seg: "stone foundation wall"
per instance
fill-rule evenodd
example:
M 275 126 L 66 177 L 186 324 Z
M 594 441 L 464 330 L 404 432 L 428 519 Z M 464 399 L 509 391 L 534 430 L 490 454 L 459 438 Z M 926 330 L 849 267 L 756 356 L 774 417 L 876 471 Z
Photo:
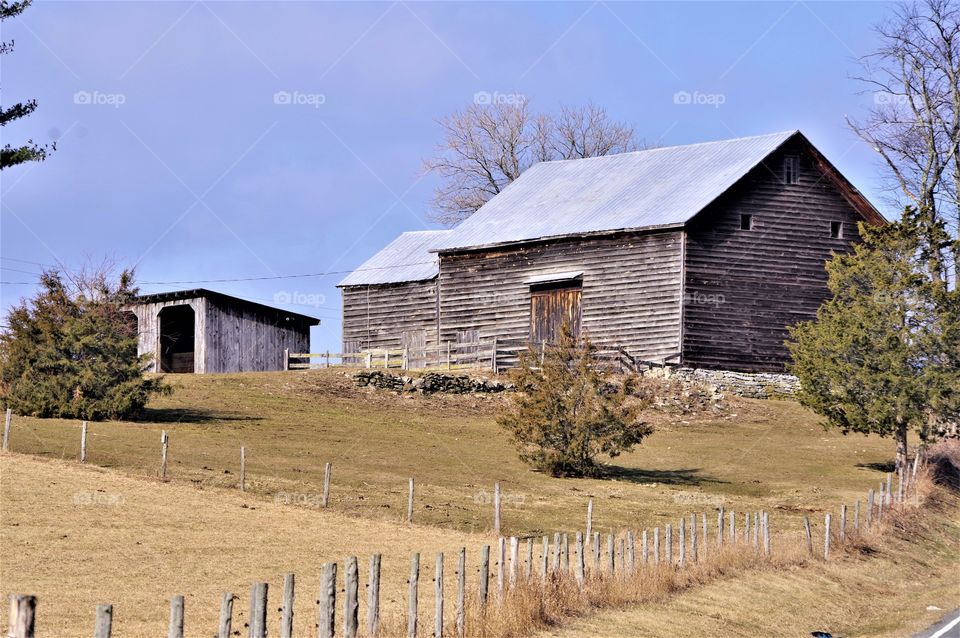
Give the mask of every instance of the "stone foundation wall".
M 430 373 L 417 377 L 395 375 L 378 371 L 362 371 L 352 375 L 355 382 L 361 387 L 368 386 L 400 392 L 419 392 L 424 394 L 443 393 L 459 394 L 476 393 L 497 393 L 514 389 L 514 384 L 486 378 L 476 378 L 463 375 L 453 375 L 434 373 Z
M 794 375 L 767 373 L 745 373 L 729 371 L 686 368 L 667 368 L 650 370 L 647 374 L 659 374 L 669 378 L 690 382 L 702 383 L 712 387 L 718 391 L 744 397 L 765 399 L 774 398 L 789 398 L 795 395 L 800 387 L 799 381 Z

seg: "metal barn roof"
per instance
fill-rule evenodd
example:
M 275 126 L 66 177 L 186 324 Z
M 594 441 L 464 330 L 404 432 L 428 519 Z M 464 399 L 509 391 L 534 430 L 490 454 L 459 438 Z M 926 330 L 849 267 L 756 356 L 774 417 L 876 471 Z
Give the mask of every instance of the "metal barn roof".
M 683 225 L 799 131 L 787 131 L 767 135 L 654 149 L 593 158 L 544 162 L 534 165 L 471 216 L 429 247 L 441 251 L 480 247 L 577 234 Z
M 246 306 L 267 313 L 275 313 L 280 316 L 296 318 L 304 321 L 311 325 L 319 325 L 322 321 L 312 316 L 272 306 L 227 294 L 203 288 L 141 294 L 132 299 L 132 304 L 159 303 L 199 298 L 208 298 L 225 302 L 235 305 Z
M 338 287 L 409 282 L 431 280 L 439 274 L 438 256 L 429 250 L 442 241 L 444 236 L 452 232 L 447 230 L 428 230 L 405 232 L 365 262 L 340 282 Z

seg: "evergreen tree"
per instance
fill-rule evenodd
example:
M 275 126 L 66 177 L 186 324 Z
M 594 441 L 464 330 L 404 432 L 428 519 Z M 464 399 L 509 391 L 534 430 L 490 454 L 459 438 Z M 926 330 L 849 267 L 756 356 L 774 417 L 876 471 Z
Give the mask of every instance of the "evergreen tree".
M 51 271 L 42 274 L 40 292 L 10 311 L 7 318 L 8 330 L 0 335 L 0 398 L 5 406 L 20 414 L 36 416 L 93 420 L 130 418 L 139 414 L 153 394 L 168 392 L 170 388 L 159 378 L 143 378 L 149 358 L 137 356 L 137 332 L 129 314 L 121 309 L 135 294 L 130 273 L 124 272 L 117 284 L 111 285 L 104 275 L 80 280 L 81 286 L 68 287 L 59 273 Z
M 521 458 L 536 468 L 556 476 L 573 476 L 596 475 L 600 470 L 595 458 L 602 454 L 613 458 L 629 450 L 652 432 L 652 426 L 637 421 L 641 402 L 631 396 L 631 382 L 629 378 L 620 386 L 609 382 L 606 375 L 598 369 L 594 350 L 588 339 L 579 342 L 565 323 L 556 344 L 545 347 L 542 355 L 532 349 L 521 355 L 518 368 L 513 372 L 518 391 L 513 397 L 511 406 L 498 417 L 498 424 L 508 432 L 518 448 Z
M 855 246 L 853 253 L 836 255 L 827 265 L 828 285 L 833 297 L 822 305 L 815 321 L 803 322 L 791 329 L 791 341 L 787 344 L 794 359 L 790 371 L 801 380 L 800 402 L 826 418 L 826 425 L 839 427 L 842 431 L 895 437 L 897 467 L 904 465 L 907 454 L 907 435 L 911 428 L 927 439 L 938 425 L 957 418 L 960 395 L 960 327 L 957 291 L 949 289 L 940 278 L 930 276 L 929 262 L 931 252 L 924 226 L 928 221 L 909 208 L 901 221 L 876 228 L 861 224 L 862 243 Z

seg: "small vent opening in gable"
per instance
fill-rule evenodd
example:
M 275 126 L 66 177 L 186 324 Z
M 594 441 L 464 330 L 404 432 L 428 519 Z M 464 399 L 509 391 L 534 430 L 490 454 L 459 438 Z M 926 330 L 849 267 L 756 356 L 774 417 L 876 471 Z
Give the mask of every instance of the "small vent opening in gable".
M 830 238 L 843 238 L 843 223 L 838 221 L 832 221 L 830 229 Z
M 740 214 L 740 230 L 753 230 L 753 216 L 749 214 Z
M 795 156 L 784 156 L 783 177 L 784 184 L 799 184 L 799 157 Z

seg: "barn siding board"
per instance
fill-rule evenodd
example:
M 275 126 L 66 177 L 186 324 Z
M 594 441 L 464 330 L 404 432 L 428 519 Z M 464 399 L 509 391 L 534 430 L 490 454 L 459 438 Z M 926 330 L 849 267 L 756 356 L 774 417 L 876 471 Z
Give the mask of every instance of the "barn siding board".
M 771 156 L 687 225 L 685 281 L 683 364 L 696 367 L 762 372 L 782 371 L 790 358 L 784 343 L 788 336 L 787 326 L 815 317 L 817 308 L 829 296 L 824 265 L 834 252 L 849 252 L 852 242 L 859 241 L 857 223 L 863 219 L 836 187 L 817 167 L 815 159 L 796 141 Z M 781 172 L 784 154 L 800 156 L 799 184 L 783 184 Z M 830 221 L 843 221 L 843 239 L 830 238 Z M 752 214 L 753 230 L 740 230 L 740 214 Z
M 628 233 L 606 238 L 569 239 L 486 251 L 442 254 L 440 272 L 440 311 L 441 341 L 455 341 L 459 332 L 475 330 L 484 341 L 496 337 L 502 342 L 527 343 L 530 338 L 530 285 L 524 282 L 533 277 L 554 272 L 582 271 L 582 331 L 598 344 L 623 347 L 635 356 L 650 359 L 661 359 L 679 351 L 681 243 L 678 231 L 677 232 Z
M 421 330 L 425 332 L 426 346 L 437 345 L 437 327 L 436 280 L 425 281 L 378 285 L 348 286 L 342 287 L 343 319 L 343 346 L 345 352 L 351 343 L 358 342 L 360 350 L 384 348 L 399 349 L 403 347 L 403 332 Z

